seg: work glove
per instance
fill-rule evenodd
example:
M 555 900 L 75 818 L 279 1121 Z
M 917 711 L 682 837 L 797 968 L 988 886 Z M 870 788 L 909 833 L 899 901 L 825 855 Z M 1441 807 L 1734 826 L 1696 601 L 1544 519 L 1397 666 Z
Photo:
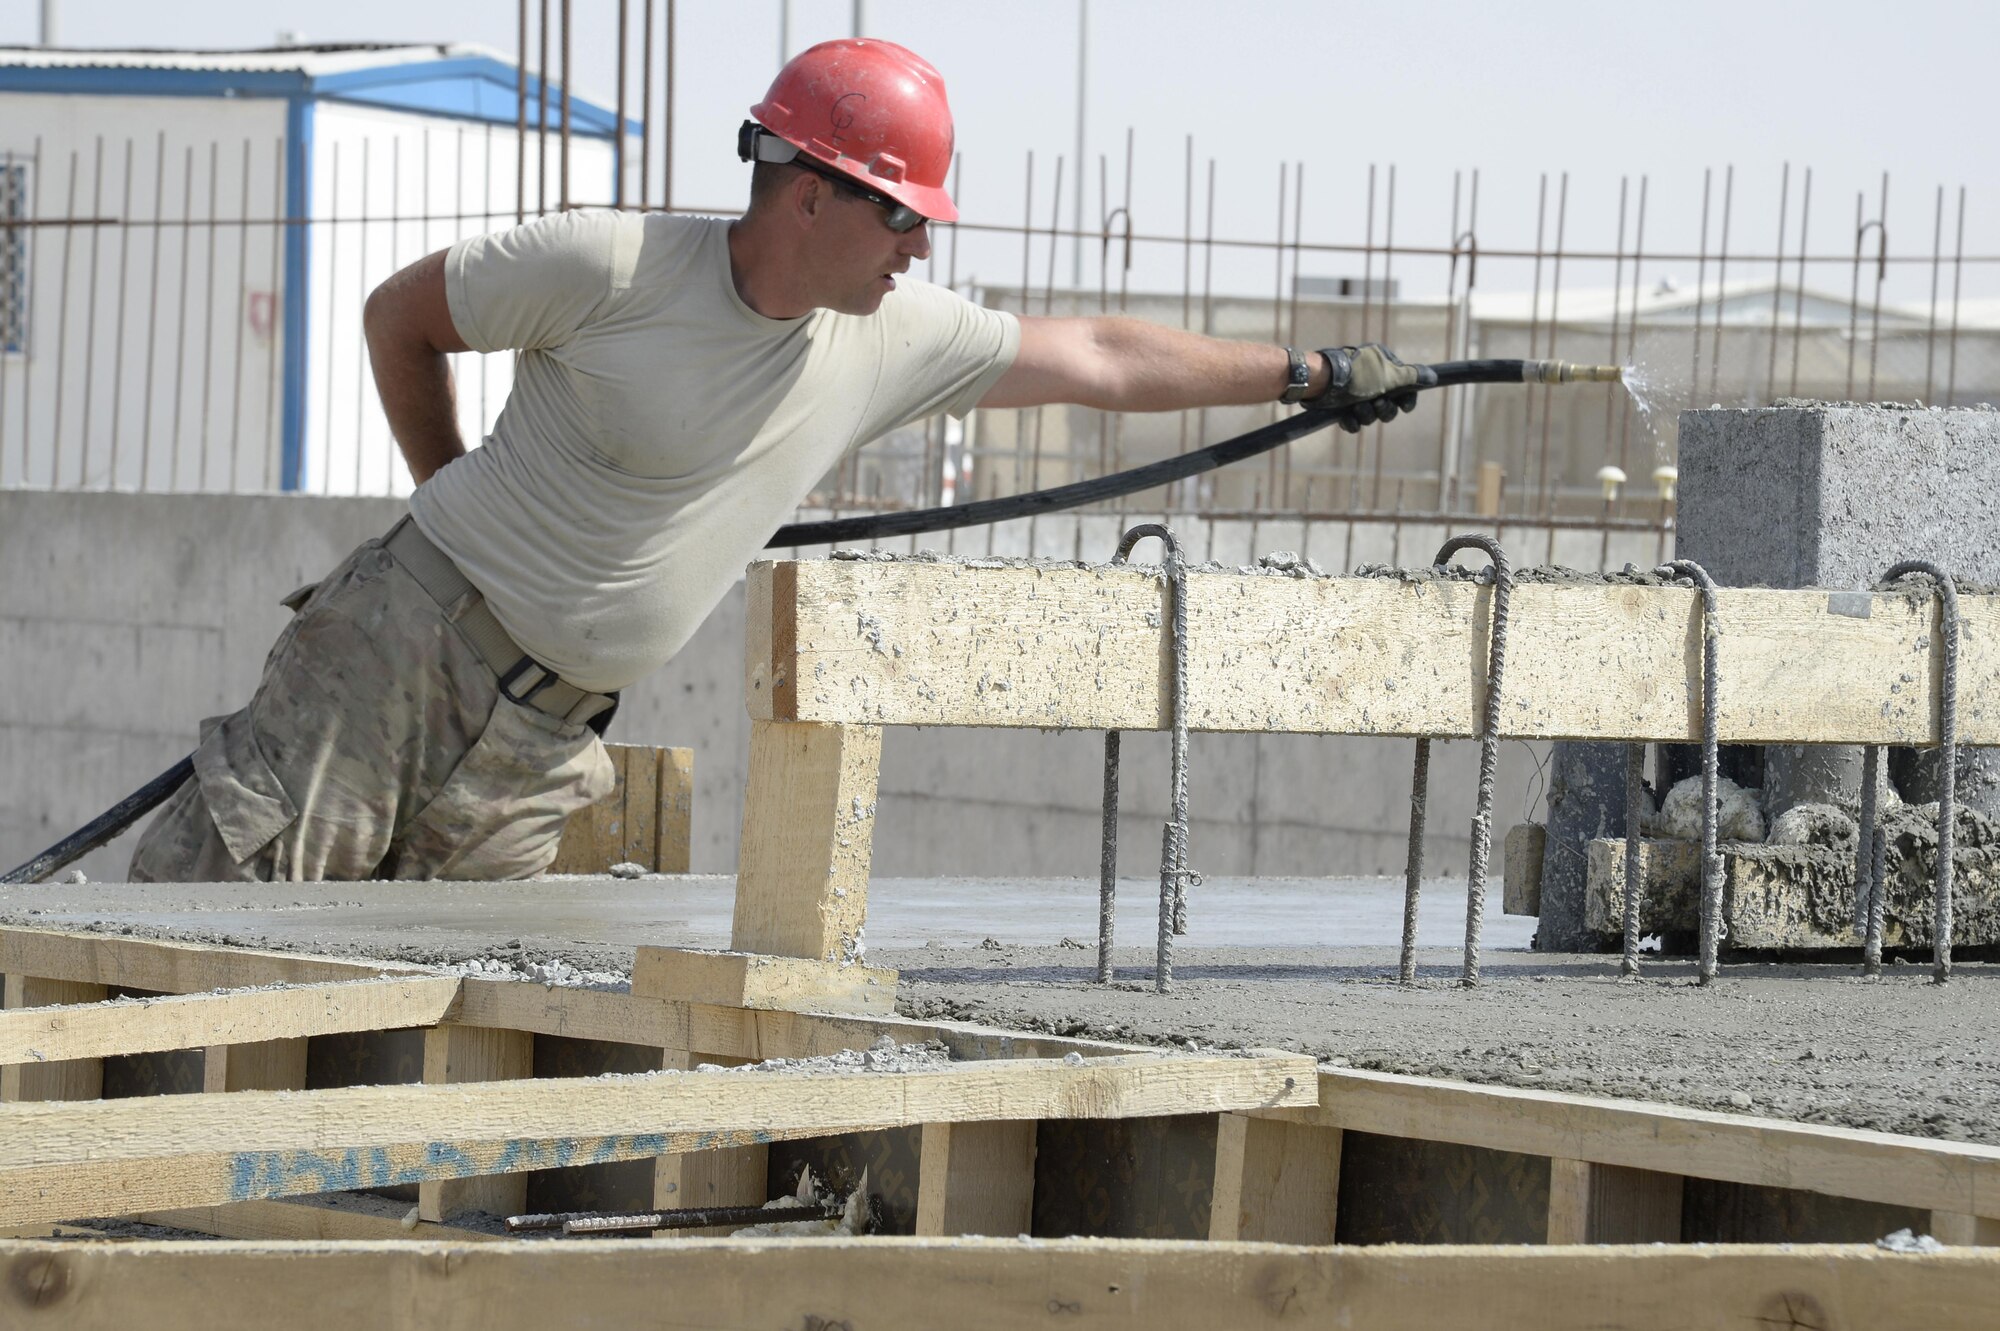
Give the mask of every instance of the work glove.
M 1321 395 L 1301 403 L 1306 410 L 1335 412 L 1335 421 L 1344 431 L 1355 434 L 1368 425 L 1383 422 L 1415 409 L 1418 388 L 1434 387 L 1438 380 L 1432 367 L 1406 365 L 1389 349 L 1375 342 L 1356 347 L 1322 348 L 1319 353 L 1328 359 L 1331 373 L 1328 387 Z

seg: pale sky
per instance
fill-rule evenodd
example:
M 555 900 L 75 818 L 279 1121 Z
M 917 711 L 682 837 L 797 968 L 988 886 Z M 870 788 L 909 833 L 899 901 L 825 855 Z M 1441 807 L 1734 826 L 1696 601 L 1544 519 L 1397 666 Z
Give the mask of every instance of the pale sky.
M 1794 164 L 1786 252 L 1796 252 L 1803 167 L 1813 167 L 1812 251 L 1852 253 L 1857 189 L 1873 219 L 1883 170 L 1891 172 L 1887 225 L 1893 253 L 1930 253 L 1936 187 L 1947 187 L 1943 248 L 1954 245 L 1958 186 L 1968 186 L 1966 253 L 2000 254 L 2000 152 L 1991 140 L 2000 7 L 1980 3 L 1736 0 L 1629 3 L 1409 1 L 1392 4 L 1091 0 L 1085 218 L 1098 225 L 1097 154 L 1110 152 L 1113 203 L 1121 193 L 1125 130 L 1137 133 L 1133 214 L 1139 231 L 1178 235 L 1183 227 L 1185 135 L 1195 135 L 1198 234 L 1207 159 L 1218 159 L 1217 235 L 1275 239 L 1280 163 L 1304 162 L 1304 239 L 1356 243 L 1365 235 L 1367 168 L 1398 169 L 1397 242 L 1448 246 L 1453 171 L 1481 169 L 1479 240 L 1488 250 L 1533 243 L 1539 175 L 1550 173 L 1547 240 L 1554 244 L 1559 173 L 1569 172 L 1568 246 L 1612 249 L 1621 176 L 1651 176 L 1646 248 L 1697 249 L 1704 167 L 1715 168 L 1709 249 L 1721 244 L 1723 168 L 1736 168 L 1729 248 L 1768 254 L 1775 240 L 1781 165 Z M 1075 152 L 1077 0 L 1018 0 L 1002 5 L 866 0 L 868 33 L 909 44 L 945 73 L 965 160 L 960 206 L 968 221 L 1019 222 L 1027 151 L 1036 153 L 1035 221 L 1047 226 L 1054 159 Z M 68 47 L 269 45 L 282 30 L 312 41 L 469 40 L 512 54 L 516 41 L 515 0 L 211 0 L 171 6 L 149 0 L 60 0 L 58 38 Z M 733 210 L 747 180 L 733 153 L 733 130 L 776 71 L 779 0 L 685 0 L 679 6 L 675 202 Z M 611 102 L 616 0 L 575 0 L 577 92 Z M 850 31 L 852 0 L 794 0 L 792 49 Z M 1018 281 L 1021 244 L 964 237 L 959 275 Z M 1269 255 L 1217 258 L 1217 288 L 1268 294 L 1277 280 Z M 1179 290 L 1180 251 L 1140 248 L 1134 287 Z M 0 0 L 0 44 L 34 41 L 39 0 Z M 1889 299 L 1927 300 L 1929 268 L 1892 268 Z M 1528 264 L 1483 263 L 1482 289 L 1526 289 Z M 1965 297 L 2000 297 L 2000 263 L 1966 266 Z M 1398 261 L 1408 294 L 1440 287 L 1442 266 Z M 1307 255 L 1306 274 L 1359 275 L 1360 256 Z M 1850 275 L 1845 265 L 1813 270 L 1808 284 L 1845 295 Z M 1565 284 L 1608 285 L 1611 266 L 1572 263 Z M 1647 274 L 1694 280 L 1691 261 L 1648 266 Z M 1764 263 L 1732 265 L 1731 277 L 1769 276 Z M 1063 226 L 1071 224 L 1074 175 L 1064 181 Z M 1091 241 L 1085 282 L 1095 286 L 1098 245 Z M 1035 282 L 1047 275 L 1046 250 L 1036 249 Z M 1072 267 L 1067 247 L 1056 269 L 1065 284 Z

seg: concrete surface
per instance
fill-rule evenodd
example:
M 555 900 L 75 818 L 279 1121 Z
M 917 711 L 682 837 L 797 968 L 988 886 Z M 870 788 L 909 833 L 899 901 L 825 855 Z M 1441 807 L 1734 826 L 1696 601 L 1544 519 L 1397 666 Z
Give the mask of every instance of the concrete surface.
M 249 697 L 268 647 L 287 617 L 278 599 L 329 569 L 359 541 L 384 531 L 405 509 L 400 500 L 277 496 L 70 494 L 0 491 L 0 675 L 0 869 L 23 861 L 141 785 L 191 749 L 199 719 L 232 710 Z M 1098 855 L 1101 741 L 1095 733 L 899 729 L 885 744 L 875 868 L 882 874 L 1092 874 Z M 1403 862 L 1410 752 L 1407 743 L 1291 736 L 1197 736 L 1192 750 L 1195 861 L 1208 874 L 1395 872 Z M 695 749 L 694 869 L 733 872 L 749 734 L 741 687 L 744 611 L 740 584 L 675 661 L 629 691 L 611 737 L 622 742 L 685 745 Z M 1424 562 L 1434 553 L 1444 529 L 1420 523 L 1247 523 L 1176 518 L 1192 556 L 1238 562 L 1279 547 L 1303 551 L 1330 568 L 1371 561 Z M 1429 854 L 1434 864 L 1465 862 L 1477 748 L 1457 743 L 1435 751 Z M 1602 547 L 1598 532 L 1509 525 L 1503 535 L 1521 563 L 1550 558 L 1584 567 L 1654 559 L 1655 536 L 1624 533 Z M 1155 847 L 1166 804 L 1166 737 L 1134 734 L 1126 738 L 1125 844 Z M 1033 526 L 1033 554 L 1108 557 L 1120 529 L 1116 515 L 1040 517 Z M 910 539 L 907 543 L 961 552 L 1030 553 L 1028 522 Z M 1542 746 L 1506 746 L 1498 806 L 1507 818 L 1533 801 Z M 82 863 L 91 878 L 123 877 L 130 837 Z
M 1176 992 L 1163 997 L 1150 991 L 1155 883 L 1121 883 L 1118 982 L 1094 984 L 1095 884 L 1083 880 L 882 880 L 871 884 L 870 962 L 901 970 L 901 1009 L 919 1015 L 1164 1043 L 1286 1046 L 1353 1066 L 1672 1103 L 2000 1144 L 2000 1059 L 1987 1036 L 2000 1018 L 2000 966 L 1962 960 L 1949 987 L 1930 986 L 1926 966 L 1895 963 L 1882 981 L 1861 981 L 1852 965 L 1728 965 L 1716 986 L 1696 987 L 1689 962 L 1651 959 L 1638 983 L 1618 980 L 1615 957 L 1528 953 L 1529 920 L 1498 915 L 1497 884 L 1489 904 L 1482 984 L 1469 992 L 1456 984 L 1463 906 L 1463 880 L 1434 880 L 1425 886 L 1419 987 L 1394 984 L 1401 895 L 1391 879 L 1218 880 L 1194 892 L 1190 934 L 1176 945 Z M 488 959 L 502 971 L 572 967 L 614 984 L 637 943 L 719 946 L 726 942 L 730 879 L 694 877 L 620 881 L 565 879 L 523 884 L 97 885 L 0 889 L 0 923 L 181 937 L 443 963 Z

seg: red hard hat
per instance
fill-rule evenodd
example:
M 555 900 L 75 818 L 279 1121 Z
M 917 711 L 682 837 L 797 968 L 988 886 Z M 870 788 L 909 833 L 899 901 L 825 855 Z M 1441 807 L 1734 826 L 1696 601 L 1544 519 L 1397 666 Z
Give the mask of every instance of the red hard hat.
M 757 122 L 810 156 L 936 221 L 953 222 L 959 216 L 946 188 L 953 157 L 953 127 L 942 78 L 933 66 L 902 46 L 884 41 L 858 38 L 822 42 L 797 55 L 780 71 L 763 100 L 750 109 Z

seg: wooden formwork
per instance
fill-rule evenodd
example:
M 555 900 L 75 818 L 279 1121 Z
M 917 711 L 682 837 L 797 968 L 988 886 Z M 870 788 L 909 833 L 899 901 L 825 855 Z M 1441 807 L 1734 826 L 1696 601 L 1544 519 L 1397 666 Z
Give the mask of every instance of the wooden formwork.
M 917 1234 L 1023 1234 L 1033 1227 L 1037 1126 L 1061 1120 L 1212 1116 L 1208 1238 L 1325 1245 L 1343 1233 L 1343 1207 L 1375 1206 L 1349 1143 L 1388 1140 L 1526 1162 L 1542 1207 L 1520 1242 L 1680 1242 L 1687 1180 L 1794 1191 L 1898 1210 L 1944 1242 L 2000 1245 L 2000 1148 L 1633 1102 L 1333 1068 L 1276 1052 L 1207 1055 L 894 1017 L 874 992 L 895 982 L 879 970 L 815 990 L 810 962 L 641 948 L 634 990 L 681 988 L 679 996 L 555 987 L 354 960 L 78 933 L 0 928 L 8 1010 L 0 1013 L 0 1061 L 10 1073 L 0 1114 L 0 1227 L 128 1215 L 236 1237 L 379 1237 L 409 1233 L 382 1207 L 308 1213 L 285 1198 L 417 1183 L 422 1233 L 464 1211 L 520 1212 L 526 1170 L 617 1160 L 657 1159 L 655 1206 L 761 1203 L 770 1192 L 762 1154 L 774 1142 L 901 1127 L 920 1131 Z M 805 1058 L 873 1047 L 886 1036 L 896 1045 L 942 1042 L 955 1059 L 942 1071 L 836 1073 L 802 1066 L 747 1074 L 708 1069 L 669 1077 L 533 1078 L 530 1053 L 536 1037 L 594 1040 L 657 1051 L 657 1067 Z M 305 1060 L 283 1051 L 314 1036 L 398 1028 L 424 1031 L 423 1084 L 303 1090 Z M 102 1059 L 171 1048 L 205 1049 L 203 1093 L 95 1100 Z M 165 997 L 26 1006 L 18 1000 L 61 987 L 151 991 Z M 814 1002 L 851 1006 L 846 1014 L 798 1010 Z

